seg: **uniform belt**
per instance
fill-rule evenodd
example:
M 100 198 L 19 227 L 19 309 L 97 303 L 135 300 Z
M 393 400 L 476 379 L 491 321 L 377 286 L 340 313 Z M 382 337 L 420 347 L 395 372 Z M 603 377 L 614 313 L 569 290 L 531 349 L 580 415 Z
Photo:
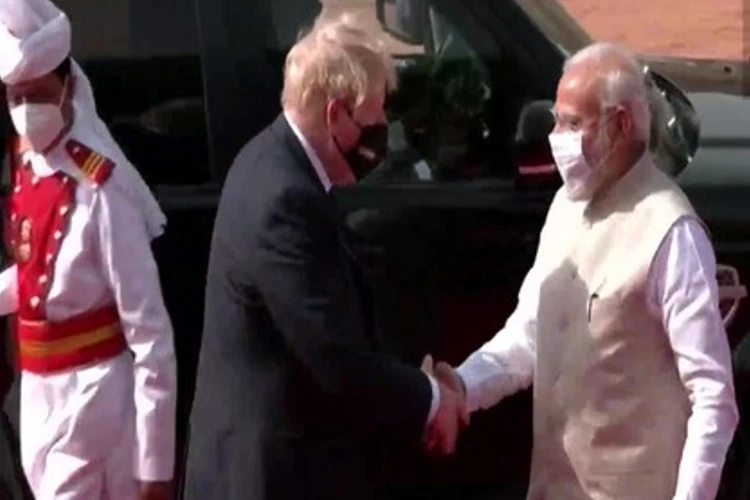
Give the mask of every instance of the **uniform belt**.
M 124 351 L 127 347 L 116 306 L 110 306 L 85 313 L 60 322 L 18 318 L 17 327 L 21 370 L 37 373 L 49 373 L 91 364 L 115 357 Z

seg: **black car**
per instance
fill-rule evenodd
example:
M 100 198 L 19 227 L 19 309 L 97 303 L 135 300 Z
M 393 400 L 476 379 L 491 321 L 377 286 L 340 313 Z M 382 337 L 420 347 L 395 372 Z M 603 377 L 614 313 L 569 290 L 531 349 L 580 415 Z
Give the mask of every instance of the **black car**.
M 557 3 L 543 0 L 116 0 L 97 2 L 59 1 L 74 23 L 74 52 L 92 80 L 101 115 L 128 156 L 152 187 L 169 217 L 167 233 L 155 243 L 166 301 L 174 323 L 180 382 L 178 432 L 182 456 L 201 335 L 205 275 L 212 225 L 222 180 L 237 150 L 279 113 L 283 60 L 301 28 L 309 25 L 320 11 L 353 10 L 387 33 L 397 56 L 401 85 L 389 100 L 390 150 L 387 160 L 356 185 L 335 191 L 358 245 L 359 258 L 375 289 L 379 324 L 393 352 L 417 365 L 427 352 L 456 365 L 499 330 L 514 307 L 520 282 L 531 265 L 548 205 L 560 184 L 545 138 L 552 125 L 550 107 L 565 57 L 591 41 Z M 651 145 L 659 166 L 676 177 L 712 231 L 719 262 L 728 266 L 719 277 L 724 285 L 735 285 L 750 272 L 750 173 L 743 172 L 750 160 L 750 100 L 741 96 L 709 91 L 687 94 L 661 71 L 676 68 L 661 60 L 648 73 L 655 119 Z M 524 498 L 531 446 L 531 395 L 525 391 L 474 417 L 453 459 L 431 463 L 416 455 L 402 457 L 393 498 Z M 750 494 L 741 483 L 744 452 L 741 429 L 725 472 L 722 499 L 740 499 Z M 749 329 L 750 311 L 729 294 L 722 306 L 733 320 L 728 331 L 733 348 Z M 674 81 L 691 83 L 680 69 Z

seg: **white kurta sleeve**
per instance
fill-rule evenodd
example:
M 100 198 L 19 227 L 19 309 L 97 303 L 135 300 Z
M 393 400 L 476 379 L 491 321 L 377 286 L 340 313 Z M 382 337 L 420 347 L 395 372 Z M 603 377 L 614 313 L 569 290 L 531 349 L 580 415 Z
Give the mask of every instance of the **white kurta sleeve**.
M 157 267 L 152 252 L 145 222 L 141 213 L 119 190 L 116 184 L 109 182 L 100 187 L 92 207 L 93 215 L 97 220 L 99 242 L 104 273 L 111 286 L 129 347 L 134 356 L 134 371 L 137 444 L 136 442 L 134 471 L 136 479 L 147 481 L 169 481 L 173 475 L 175 443 L 176 381 L 176 363 L 174 353 L 172 325 L 163 301 Z
M 3 316 L 15 313 L 18 308 L 17 272 L 17 267 L 14 265 L 0 273 L 0 316 Z
M 731 366 L 731 354 L 719 307 L 715 256 L 706 232 L 697 221 L 685 218 L 677 222 L 670 231 L 654 260 L 649 277 L 651 305 L 661 314 L 675 357 L 679 373 L 688 393 L 692 408 L 687 427 L 687 435 L 683 450 L 674 500 L 713 500 L 717 493 L 726 454 L 731 443 L 738 420 Z
M 495 336 L 467 358 L 457 370 L 466 385 L 467 404 L 470 412 L 492 407 L 505 397 L 530 386 L 533 380 L 536 355 L 536 320 L 540 291 L 539 273 L 532 267 L 523 282 L 519 292 L 517 307 L 508 319 L 504 327 Z

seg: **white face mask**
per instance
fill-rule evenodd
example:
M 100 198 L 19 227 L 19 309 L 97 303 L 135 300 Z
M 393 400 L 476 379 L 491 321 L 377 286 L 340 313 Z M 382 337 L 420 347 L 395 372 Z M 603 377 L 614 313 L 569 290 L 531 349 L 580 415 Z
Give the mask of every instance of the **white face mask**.
M 35 152 L 42 152 L 56 139 L 65 126 L 61 105 L 64 100 L 67 84 L 66 80 L 60 102 L 56 105 L 47 103 L 23 103 L 10 109 L 11 119 L 17 133 L 25 137 Z
M 582 146 L 583 132 L 554 132 L 549 135 L 549 141 L 554 159 L 567 191 L 569 198 L 574 199 L 581 197 L 593 170 L 588 164 L 584 156 Z
M 549 135 L 549 141 L 552 153 L 565 186 L 569 198 L 575 200 L 582 199 L 590 195 L 595 175 L 610 154 L 604 151 L 605 146 L 610 146 L 609 141 L 604 140 L 600 135 L 597 139 L 596 148 L 597 164 L 593 166 L 588 163 L 583 151 L 583 131 L 567 131 L 565 132 L 554 132 Z

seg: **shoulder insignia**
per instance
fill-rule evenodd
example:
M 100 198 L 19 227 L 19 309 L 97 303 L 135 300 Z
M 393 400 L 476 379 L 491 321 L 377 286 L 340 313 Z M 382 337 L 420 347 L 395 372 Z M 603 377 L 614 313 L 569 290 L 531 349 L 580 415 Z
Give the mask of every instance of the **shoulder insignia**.
M 86 177 L 92 181 L 95 185 L 101 185 L 109 178 L 115 166 L 114 162 L 108 158 L 98 153 L 87 146 L 75 140 L 71 139 L 66 142 L 66 150 L 76 165 Z

